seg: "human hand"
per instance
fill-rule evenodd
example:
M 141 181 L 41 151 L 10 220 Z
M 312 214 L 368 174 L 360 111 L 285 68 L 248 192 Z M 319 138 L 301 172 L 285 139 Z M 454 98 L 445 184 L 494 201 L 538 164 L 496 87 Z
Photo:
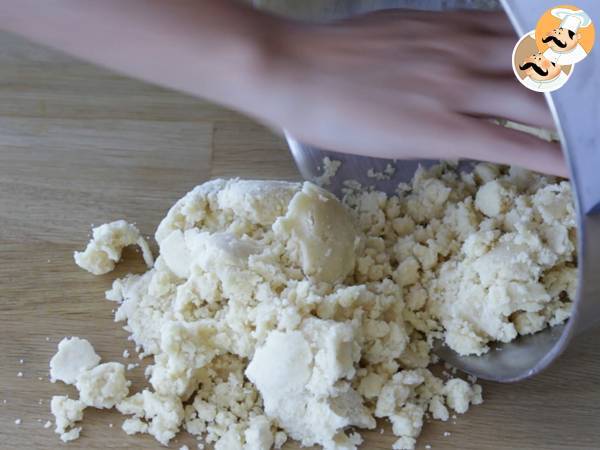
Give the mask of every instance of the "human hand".
M 517 131 L 500 127 L 481 118 L 502 118 L 548 128 L 554 127 L 542 95 L 525 89 L 512 75 L 510 60 L 516 37 L 505 15 L 498 13 L 474 12 L 427 12 L 392 10 L 369 14 L 338 23 L 322 25 L 300 24 L 264 14 L 232 0 L 128 0 L 106 0 L 101 2 L 14 0 L 5 3 L 0 19 L 0 27 L 112 69 L 235 108 L 273 126 L 286 129 L 295 137 L 313 145 L 333 150 L 389 158 L 467 158 L 520 165 L 548 173 L 568 175 L 559 146 Z
M 517 37 L 504 13 L 472 12 L 422 12 L 401 10 L 374 13 L 333 24 L 322 25 L 288 24 L 283 27 L 276 42 L 277 54 L 270 68 L 268 97 L 258 114 L 274 125 L 284 128 L 301 141 L 330 150 L 390 158 L 475 159 L 522 166 L 548 173 L 567 176 L 567 169 L 558 144 L 545 141 L 531 135 L 498 126 L 483 119 L 500 118 L 544 128 L 555 129 L 543 95 L 526 90 L 513 76 L 510 57 Z

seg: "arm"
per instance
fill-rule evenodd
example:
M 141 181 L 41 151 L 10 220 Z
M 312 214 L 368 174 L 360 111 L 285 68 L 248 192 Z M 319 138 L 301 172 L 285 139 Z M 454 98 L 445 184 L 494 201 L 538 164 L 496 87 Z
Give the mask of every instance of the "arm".
M 390 158 L 468 158 L 520 165 L 550 173 L 567 175 L 559 146 L 480 120 L 486 117 L 505 118 L 532 125 L 553 128 L 553 123 L 542 95 L 528 91 L 513 78 L 510 60 L 516 37 L 504 14 L 477 12 L 435 13 L 399 10 L 376 13 L 329 25 L 300 24 L 269 16 L 230 0 L 45 0 L 5 0 L 0 18 L 0 27 L 136 77 L 205 98 L 245 112 L 273 126 L 287 129 L 296 137 L 311 144 L 338 151 Z

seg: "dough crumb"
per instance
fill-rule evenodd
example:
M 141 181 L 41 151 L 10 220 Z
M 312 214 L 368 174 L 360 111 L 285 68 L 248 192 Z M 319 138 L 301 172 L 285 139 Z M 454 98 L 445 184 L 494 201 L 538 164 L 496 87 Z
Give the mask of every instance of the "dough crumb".
M 118 411 L 126 415 L 134 415 L 123 423 L 123 429 L 128 434 L 143 433 L 147 432 L 154 436 L 161 444 L 168 445 L 169 441 L 175 436 L 184 417 L 184 413 L 182 403 L 179 397 L 172 395 L 160 395 L 152 392 L 146 389 L 141 392 L 123 400 L 117 406 Z
M 51 400 L 51 411 L 55 418 L 55 432 L 60 435 L 61 440 L 64 442 L 68 442 L 78 438 L 82 427 L 74 427 L 75 423 L 83 419 L 83 411 L 85 407 L 84 403 L 78 400 L 73 400 L 66 396 L 53 396 Z
M 123 249 L 130 245 L 137 245 L 141 248 L 143 257 L 146 264 L 150 269 L 154 263 L 153 255 L 146 241 L 135 226 L 123 220 L 118 220 L 92 229 L 92 238 L 83 252 L 74 252 L 74 258 L 77 265 L 91 273 L 97 275 L 105 274 L 113 270 L 116 263 L 120 261 Z
M 76 381 L 76 387 L 79 391 L 80 399 L 86 406 L 91 406 L 100 409 L 110 409 L 123 400 L 128 394 L 131 382 L 125 379 L 125 368 L 123 364 L 115 362 L 109 362 L 97 366 L 89 370 L 83 371 L 78 377 Z
M 324 157 L 322 161 L 322 171 L 321 175 L 314 179 L 314 183 L 320 186 L 327 186 L 331 184 L 331 180 L 335 177 L 338 171 L 342 164 L 342 162 L 338 160 L 333 160 L 328 157 Z
M 367 173 L 367 177 L 372 178 L 378 181 L 390 180 L 396 171 L 395 167 L 389 163 L 388 163 L 383 171 L 376 171 L 372 168 L 368 169 Z
M 67 384 L 74 384 L 80 373 L 96 366 L 100 361 L 100 357 L 96 354 L 94 349 L 87 339 L 82 339 L 78 337 L 65 338 L 58 344 L 58 351 L 50 361 L 50 378 L 53 383 L 59 380 Z

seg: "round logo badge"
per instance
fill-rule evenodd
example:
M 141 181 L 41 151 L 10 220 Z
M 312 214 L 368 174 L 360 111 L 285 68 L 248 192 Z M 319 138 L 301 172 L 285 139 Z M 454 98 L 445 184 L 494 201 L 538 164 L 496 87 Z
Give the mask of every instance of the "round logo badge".
M 548 59 L 538 48 L 536 44 L 536 32 L 533 30 L 522 37 L 516 45 L 513 51 L 512 64 L 515 75 L 521 84 L 531 90 L 538 92 L 552 92 L 562 87 L 568 80 L 573 72 L 574 65 L 562 66 Z

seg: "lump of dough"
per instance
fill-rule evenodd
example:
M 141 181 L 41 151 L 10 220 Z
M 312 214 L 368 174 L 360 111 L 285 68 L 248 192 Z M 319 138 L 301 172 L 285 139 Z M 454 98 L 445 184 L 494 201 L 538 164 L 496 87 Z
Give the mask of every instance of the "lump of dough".
M 249 256 L 260 252 L 262 247 L 256 242 L 249 239 L 239 239 L 234 234 L 226 232 L 212 233 L 200 232 L 196 229 L 190 229 L 183 232 L 179 230 L 174 230 L 162 240 L 160 244 L 161 256 L 171 271 L 180 278 L 189 278 L 192 264 L 196 264 L 201 270 L 218 272 L 226 267 L 246 267 Z
M 184 412 L 181 400 L 178 396 L 165 396 L 157 394 L 146 389 L 130 397 L 117 404 L 117 408 L 122 414 L 133 415 L 133 421 L 127 421 L 123 424 L 123 428 L 127 433 L 143 432 L 147 432 L 154 436 L 160 443 L 166 446 L 175 435 L 179 429 L 184 417 Z
M 111 408 L 121 401 L 128 395 L 130 383 L 125 377 L 125 368 L 123 364 L 115 362 L 110 362 L 99 365 L 90 370 L 85 371 L 80 374 L 77 380 L 76 385 L 80 395 L 80 400 L 86 405 L 101 409 L 104 408 Z
M 454 378 L 447 381 L 444 387 L 444 393 L 446 396 L 448 406 L 456 411 L 457 413 L 462 414 L 468 410 L 470 404 L 477 405 L 483 403 L 481 391 L 482 392 L 481 386 L 477 385 L 470 386 L 466 381 L 459 378 Z
M 293 396 L 302 393 L 311 376 L 312 353 L 309 344 L 304 338 L 301 332 L 295 331 L 286 333 L 273 330 L 269 335 L 264 345 L 258 349 L 246 371 L 248 378 L 254 383 L 265 398 L 269 398 Z
M 158 227 L 155 235 L 157 242 L 161 243 L 174 229 L 183 231 L 194 228 L 198 228 L 210 231 L 232 231 L 226 228 L 236 228 L 244 233 L 249 225 L 253 228 L 270 227 L 277 218 L 285 213 L 290 200 L 300 188 L 302 184 L 282 181 L 223 179 L 216 179 L 207 182 L 195 188 L 176 203 L 161 222 Z
M 121 259 L 122 251 L 127 246 L 136 244 L 141 248 L 144 260 L 148 267 L 152 267 L 154 262 L 152 254 L 146 241 L 141 235 L 137 227 L 123 220 L 119 220 L 114 222 L 102 225 L 93 229 L 93 234 L 92 238 L 83 252 L 75 252 L 74 257 L 76 264 L 82 268 L 95 275 L 99 275 L 107 273 L 113 270 L 117 262 Z
M 354 365 L 361 355 L 353 352 L 354 333 L 351 324 L 307 318 L 302 327 L 302 331 L 271 331 L 263 346 L 259 347 L 246 370 L 246 376 L 255 384 L 263 399 L 266 414 L 275 419 L 286 432 L 304 446 L 319 444 L 327 448 L 337 448 L 335 442 L 349 440 L 342 430 L 350 426 L 372 428 L 376 425 L 373 417 L 363 404 L 361 396 L 342 380 L 354 377 Z M 348 449 L 357 448 L 352 444 Z
M 283 181 L 267 180 L 232 180 L 225 188 L 218 193 L 217 197 L 219 205 L 222 209 L 234 211 L 237 216 L 249 221 L 254 224 L 270 226 L 280 216 L 284 215 L 291 199 L 300 188 L 300 184 Z
M 213 324 L 209 321 L 186 322 L 172 321 L 166 321 L 161 328 L 161 339 L 160 346 L 162 353 L 155 357 L 155 364 L 152 368 L 150 381 L 157 393 L 164 395 L 177 395 L 186 400 L 198 385 L 197 377 L 200 369 L 212 361 L 217 352 L 212 341 L 216 331 Z
M 357 246 L 361 242 L 353 218 L 345 206 L 341 204 L 335 196 L 327 191 L 309 182 L 305 182 L 301 191 L 292 198 L 285 216 L 278 219 L 273 228 L 278 235 L 289 238 L 288 245 L 292 259 L 302 266 L 304 273 L 318 281 L 334 283 L 343 281 L 345 277 L 351 273 L 355 267 Z
M 505 211 L 509 201 L 510 195 L 508 191 L 496 180 L 488 182 L 479 189 L 475 198 L 475 205 L 482 213 L 489 217 L 496 217 Z
M 58 344 L 58 351 L 53 357 L 50 362 L 50 376 L 53 383 L 59 380 L 67 384 L 72 384 L 76 382 L 77 378 L 83 371 L 91 369 L 100 363 L 100 358 L 95 352 L 93 347 L 87 340 L 76 337 L 65 338 Z
M 245 446 L 245 450 L 263 450 L 272 449 L 274 442 L 274 436 L 271 427 L 271 422 L 265 415 L 259 415 L 250 419 L 248 429 L 244 432 L 246 442 Z
M 188 279 L 192 258 L 192 257 L 185 241 L 184 234 L 181 230 L 177 229 L 168 234 L 160 243 L 160 254 L 163 259 L 169 268 L 177 277 Z
M 69 399 L 69 396 L 53 396 L 51 400 L 51 411 L 55 418 L 55 422 L 56 426 L 55 431 L 60 437 L 63 442 L 68 442 L 78 438 L 82 427 L 74 427 L 74 423 L 83 419 L 83 411 L 85 408 L 85 404 L 78 400 Z
M 227 268 L 245 268 L 251 255 L 259 253 L 261 249 L 260 245 L 255 241 L 248 239 L 239 239 L 234 235 L 230 233 L 216 233 L 212 234 L 197 232 L 197 230 L 189 230 L 186 234 L 186 240 L 188 247 L 194 256 L 194 263 L 203 270 L 207 271 L 213 271 L 218 274 L 222 272 Z

